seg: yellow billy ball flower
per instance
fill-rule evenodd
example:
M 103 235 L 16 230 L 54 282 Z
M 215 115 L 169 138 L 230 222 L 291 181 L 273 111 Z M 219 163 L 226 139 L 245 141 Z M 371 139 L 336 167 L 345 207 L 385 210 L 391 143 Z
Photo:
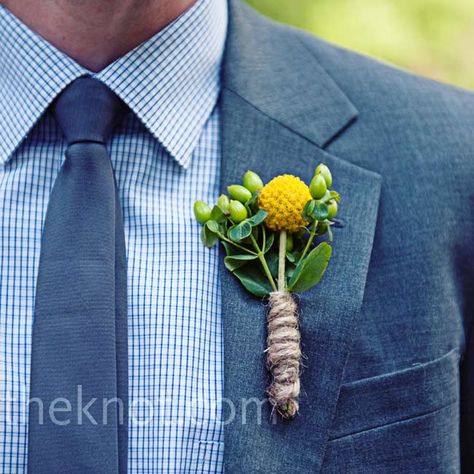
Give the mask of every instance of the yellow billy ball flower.
M 308 187 L 300 178 L 285 174 L 274 178 L 261 189 L 259 196 L 259 207 L 269 212 L 264 222 L 270 230 L 278 231 L 285 230 L 291 233 L 297 232 L 303 226 L 308 223 L 302 218 L 302 212 L 305 205 L 312 198 Z

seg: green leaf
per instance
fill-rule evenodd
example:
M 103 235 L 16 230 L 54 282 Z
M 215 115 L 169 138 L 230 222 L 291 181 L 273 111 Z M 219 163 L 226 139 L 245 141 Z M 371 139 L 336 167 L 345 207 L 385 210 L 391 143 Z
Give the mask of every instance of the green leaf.
M 241 267 L 250 261 L 258 258 L 257 255 L 247 254 L 238 254 L 236 255 L 226 256 L 224 259 L 224 263 L 227 269 L 232 272 Z
M 246 221 L 241 222 L 241 223 L 230 228 L 228 232 L 228 237 L 233 241 L 237 243 L 250 236 L 252 232 L 252 227 L 250 223 Z
M 219 227 L 216 221 L 212 220 L 208 220 L 205 225 L 205 227 L 207 227 L 210 232 L 214 233 L 218 233 L 219 231 Z
M 321 279 L 324 274 L 330 259 L 332 251 L 331 247 L 327 242 L 322 242 L 307 255 L 297 266 L 288 284 L 288 290 L 301 293 L 316 285 Z
M 256 240 L 258 241 L 260 233 L 261 233 L 260 230 L 261 228 L 257 226 L 252 228 L 252 234 L 255 239 Z
M 305 205 L 302 212 L 302 218 L 303 216 L 304 220 L 308 220 L 312 219 L 312 213 L 314 209 L 316 200 L 309 200 Z
M 222 244 L 226 252 L 227 257 L 228 256 L 231 256 L 238 253 L 238 251 L 234 246 L 227 242 L 223 240 L 221 240 L 221 244 Z
M 209 248 L 213 247 L 216 243 L 218 239 L 218 235 L 209 228 L 208 223 L 214 221 L 209 221 L 202 227 L 200 235 L 201 239 L 201 240 L 204 245 Z M 210 227 L 213 227 L 212 223 Z M 217 223 L 213 222 L 215 223 L 217 227 Z
M 256 265 L 252 263 L 248 265 L 243 266 L 233 272 L 233 273 L 240 281 L 243 286 L 252 294 L 257 297 L 262 298 L 268 295 L 272 290 L 271 286 L 264 274 L 262 273 Z
M 299 259 L 302 253 L 302 250 L 297 249 L 290 252 L 287 252 L 286 255 L 287 260 L 292 263 L 296 263 Z
M 226 220 L 226 216 L 218 205 L 215 205 L 212 210 L 211 213 L 210 219 L 218 223 L 222 222 Z
M 321 221 L 327 218 L 328 216 L 328 208 L 327 204 L 321 201 L 315 201 L 315 204 L 311 214 L 312 219 L 316 220 Z
M 268 269 L 269 267 L 270 272 L 275 279 L 278 277 L 278 266 L 279 260 L 278 253 L 271 252 L 267 254 L 265 258 L 267 263 Z
M 285 275 L 287 279 L 291 279 L 292 276 L 296 268 L 296 266 L 295 265 L 291 263 L 287 263 L 285 271 Z
M 257 212 L 258 210 L 258 197 L 259 191 L 257 191 L 253 193 L 252 196 L 248 202 L 247 200 L 246 206 L 250 212 Z
M 257 226 L 263 222 L 267 216 L 268 214 L 266 210 L 260 209 L 255 215 L 247 219 L 247 223 L 248 221 L 253 227 Z
M 226 256 L 232 257 L 238 255 L 242 254 L 242 250 L 231 243 L 221 239 L 221 243 L 225 249 L 226 253 Z M 253 248 L 249 248 L 249 250 L 253 252 Z M 245 247 L 242 243 L 240 245 Z
M 264 253 L 267 253 L 273 245 L 274 241 L 275 234 L 273 232 L 269 234 L 267 232 L 266 238 Z M 264 231 L 266 232 L 268 231 Z

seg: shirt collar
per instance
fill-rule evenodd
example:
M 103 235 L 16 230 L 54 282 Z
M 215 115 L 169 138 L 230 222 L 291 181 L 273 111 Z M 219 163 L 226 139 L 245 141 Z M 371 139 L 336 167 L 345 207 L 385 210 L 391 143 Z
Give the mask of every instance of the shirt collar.
M 33 32 L 5 8 L 0 5 L 0 64 L 4 65 L 0 77 L 0 161 L 6 161 L 22 141 L 56 96 L 73 80 L 85 74 L 92 75 L 106 84 L 122 99 L 182 167 L 187 168 L 203 127 L 216 104 L 220 89 L 220 68 L 224 47 L 227 28 L 227 2 L 223 0 L 198 0 L 191 8 L 164 29 L 98 73 L 93 74 Z

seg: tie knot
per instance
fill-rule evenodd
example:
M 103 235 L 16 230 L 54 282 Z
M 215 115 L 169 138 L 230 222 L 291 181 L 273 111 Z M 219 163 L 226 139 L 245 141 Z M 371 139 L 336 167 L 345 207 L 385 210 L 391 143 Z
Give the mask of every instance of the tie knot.
M 123 102 L 104 84 L 98 80 L 90 77 L 80 77 L 71 83 L 58 97 L 53 104 L 52 109 L 56 119 L 69 145 L 80 142 L 94 142 L 103 143 L 107 141 L 125 109 Z

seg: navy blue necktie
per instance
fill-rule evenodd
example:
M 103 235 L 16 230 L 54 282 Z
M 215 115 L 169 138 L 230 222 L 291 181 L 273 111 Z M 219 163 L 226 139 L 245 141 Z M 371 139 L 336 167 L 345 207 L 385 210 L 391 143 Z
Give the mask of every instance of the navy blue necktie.
M 126 261 L 123 223 L 111 161 L 105 145 L 126 106 L 104 84 L 90 77 L 80 77 L 63 91 L 53 105 L 52 110 L 67 142 L 64 162 L 56 180 L 50 197 L 43 231 L 36 293 L 35 314 L 33 326 L 29 413 L 28 470 L 29 474 L 118 474 L 125 474 L 127 469 L 128 378 L 127 367 L 127 302 Z

